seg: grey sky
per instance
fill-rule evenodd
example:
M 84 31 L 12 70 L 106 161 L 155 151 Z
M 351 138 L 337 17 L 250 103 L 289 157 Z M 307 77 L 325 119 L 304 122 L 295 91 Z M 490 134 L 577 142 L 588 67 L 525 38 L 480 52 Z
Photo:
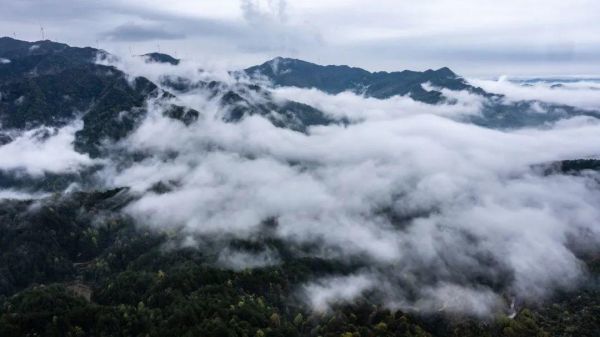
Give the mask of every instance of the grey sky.
M 20 39 L 37 40 L 41 38 L 39 26 L 43 24 L 48 38 L 76 45 L 91 45 L 115 52 L 132 50 L 139 54 L 159 49 L 181 57 L 192 58 L 209 64 L 234 68 L 259 63 L 276 56 L 290 56 L 325 64 L 348 64 L 375 70 L 427 69 L 448 66 L 462 74 L 470 76 L 526 75 L 599 75 L 600 69 L 600 0 L 508 0 L 502 1 L 480 0 L 437 0 L 419 1 L 387 0 L 374 1 L 344 0 L 174 0 L 167 1 L 65 0 L 3 0 L 0 16 L 0 35 L 16 35 Z

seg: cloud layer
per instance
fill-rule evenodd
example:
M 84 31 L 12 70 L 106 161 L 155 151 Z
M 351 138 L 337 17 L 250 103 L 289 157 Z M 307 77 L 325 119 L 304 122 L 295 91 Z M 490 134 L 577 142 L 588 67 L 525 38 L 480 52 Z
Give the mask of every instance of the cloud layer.
M 429 106 L 401 96 L 379 101 L 347 93 L 332 96 L 313 90 L 284 88 L 274 91 L 275 100 L 290 98 L 314 105 L 332 116 L 349 118 L 352 124 L 312 127 L 307 134 L 276 127 L 260 116 L 248 116 L 238 123 L 223 123 L 224 108 L 213 95 L 201 88 L 177 95 L 176 103 L 201 111 L 202 116 L 189 126 L 164 116 L 161 104 L 150 104 L 148 116 L 128 138 L 111 146 L 119 154 L 147 154 L 135 162 L 117 156 L 104 162 L 104 168 L 96 174 L 103 187 L 128 186 L 138 198 L 124 210 L 141 224 L 160 230 L 177 231 L 186 237 L 183 245 L 202 248 L 202 242 L 228 242 L 239 239 L 263 245 L 267 239 L 281 242 L 294 254 L 319 258 L 352 267 L 352 272 L 330 275 L 299 285 L 298 294 L 317 310 L 365 296 L 390 307 L 427 312 L 457 312 L 482 316 L 509 310 L 511 301 L 541 301 L 557 289 L 569 289 L 585 279 L 586 271 L 580 254 L 597 253 L 600 242 L 600 192 L 597 173 L 589 172 L 582 175 L 544 174 L 537 166 L 560 160 L 597 157 L 600 140 L 600 121 L 590 118 L 567 118 L 552 125 L 508 131 L 495 130 L 461 122 L 461 116 L 478 114 L 483 99 L 464 92 L 446 92 L 456 104 Z M 73 171 L 93 163 L 89 158 L 71 150 L 76 125 L 38 135 L 41 130 L 28 131 L 0 148 L 0 169 L 23 170 L 32 175 Z M 158 82 L 165 75 L 186 77 L 191 81 L 214 78 L 230 89 L 237 82 L 227 74 L 197 71 L 197 66 L 185 62 L 178 66 L 145 63 L 141 58 L 128 58 L 116 65 L 134 76 L 143 75 Z M 227 245 L 218 252 L 216 264 L 236 270 L 267 267 L 284 261 L 277 250 L 267 246 L 258 251 L 249 252 Z M 505 90 L 508 98 L 547 98 L 545 83 L 526 89 L 507 83 L 479 82 Z M 575 84 L 556 88 L 555 100 L 570 102 L 579 90 L 591 90 Z M 595 104 L 593 99 L 580 104 Z
M 45 173 L 73 173 L 78 171 L 82 168 L 93 164 L 93 161 L 86 155 L 76 152 L 73 148 L 73 144 L 75 132 L 83 126 L 79 123 L 75 123 L 59 129 L 42 127 L 24 132 L 13 139 L 10 143 L 0 146 L 0 170 L 7 171 L 22 171 L 30 175 L 39 176 Z
M 596 173 L 574 176 L 540 173 L 536 165 L 569 159 L 597 157 L 600 138 L 600 121 L 588 118 L 568 118 L 548 127 L 501 131 L 460 122 L 460 115 L 477 114 L 482 100 L 467 93 L 451 93 L 457 104 L 432 106 L 416 103 L 402 96 L 378 101 L 346 93 L 332 96 L 313 90 L 284 88 L 276 91 L 275 98 L 290 98 L 309 103 L 336 117 L 348 117 L 354 124 L 311 128 L 309 135 L 278 128 L 259 116 L 249 117 L 234 125 L 220 121 L 221 108 L 200 89 L 179 96 L 178 102 L 203 112 L 203 118 L 188 127 L 162 116 L 160 109 L 152 112 L 137 130 L 118 147 L 153 155 L 124 168 L 109 167 L 99 175 L 111 186 L 131 186 L 141 197 L 126 210 L 141 223 L 160 229 L 178 229 L 193 239 L 228 240 L 232 238 L 261 242 L 266 235 L 308 255 L 342 263 L 357 263 L 361 265 L 353 274 L 332 276 L 309 283 L 299 290 L 316 309 L 365 295 L 378 297 L 387 305 L 408 310 L 460 312 L 482 316 L 508 309 L 512 297 L 520 301 L 540 301 L 557 289 L 569 289 L 585 278 L 586 272 L 578 254 L 596 252 L 600 242 L 598 177 Z M 219 263 L 230 268 L 257 267 L 279 262 L 276 251 L 250 256 L 242 252 L 224 251 Z M 181 74 L 178 67 L 128 64 L 133 72 L 157 77 L 158 69 Z M 520 98 L 542 99 L 546 84 L 527 89 L 510 86 L 514 90 L 527 90 Z M 567 104 L 571 87 L 551 89 L 560 91 L 557 99 Z M 170 186 L 166 193 L 152 192 L 151 187 L 161 182 Z M 275 227 L 265 233 L 265 222 L 274 221 Z

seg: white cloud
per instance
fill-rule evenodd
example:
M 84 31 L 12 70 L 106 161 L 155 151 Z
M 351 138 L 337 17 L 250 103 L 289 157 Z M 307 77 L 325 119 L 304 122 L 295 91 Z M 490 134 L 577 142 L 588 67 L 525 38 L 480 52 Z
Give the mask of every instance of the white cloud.
M 220 121 L 221 108 L 200 90 L 179 96 L 179 102 L 203 112 L 203 118 L 190 126 L 162 117 L 160 109 L 153 112 L 121 146 L 130 150 L 154 153 L 152 157 L 121 170 L 105 170 L 108 184 L 132 186 L 142 197 L 126 209 L 142 223 L 159 228 L 178 228 L 191 235 L 224 239 L 233 237 L 254 240 L 262 233 L 264 220 L 278 219 L 272 235 L 291 246 L 314 245 L 308 254 L 339 262 L 363 260 L 366 274 L 315 281 L 307 285 L 309 301 L 318 309 L 338 300 L 350 300 L 366 291 L 384 291 L 386 304 L 410 310 L 449 310 L 484 316 L 507 305 L 498 290 L 524 300 L 540 300 L 557 288 L 570 288 L 586 275 L 572 245 L 594 250 L 600 242 L 599 209 L 600 193 L 594 175 L 583 176 L 541 175 L 530 166 L 560 160 L 599 156 L 596 144 L 600 143 L 600 123 L 591 118 L 573 118 L 549 127 L 504 131 L 483 128 L 453 120 L 464 114 L 477 113 L 482 101 L 468 94 L 451 93 L 459 104 L 430 106 L 399 97 L 380 101 L 346 93 L 331 96 L 312 90 L 286 88 L 275 91 L 276 98 L 292 98 L 314 105 L 332 115 L 349 117 L 356 124 L 312 128 L 308 135 L 277 128 L 261 117 L 253 116 L 233 125 Z M 255 266 L 260 257 L 232 255 L 235 268 Z M 145 191 L 158 181 L 169 182 L 174 190 L 161 194 Z M 158 70 L 131 65 L 133 72 L 157 77 Z M 495 288 L 477 283 L 482 279 L 497 283 Z M 161 71 L 178 73 L 177 67 L 163 67 Z M 406 296 L 410 290 L 417 298 Z M 545 263 L 550 256 L 552 267 Z
M 3 198 L 4 199 L 25 200 L 40 199 L 45 197 L 49 195 L 46 193 L 30 193 L 30 192 L 11 189 L 0 189 L 0 202 Z
M 413 115 L 434 114 L 458 119 L 470 115 L 479 114 L 483 101 L 483 97 L 465 92 L 452 91 L 445 89 L 441 90 L 447 98 L 456 100 L 456 104 L 451 105 L 437 106 L 416 101 L 406 96 L 394 96 L 388 99 L 380 99 L 364 97 L 350 92 L 345 92 L 335 95 L 330 95 L 316 89 L 305 89 L 293 87 L 282 87 L 274 90 L 275 98 L 293 100 L 313 106 L 337 118 L 347 118 L 352 121 L 362 121 L 366 119 L 371 121 L 382 120 L 392 120 Z M 426 88 L 426 90 L 434 90 L 434 88 Z
M 227 248 L 220 251 L 217 261 L 217 264 L 223 267 L 237 271 L 252 268 L 260 268 L 279 264 L 280 260 L 276 253 L 269 250 L 261 251 L 257 253 L 238 251 Z
M 17 137 L 10 143 L 0 146 L 0 170 L 23 170 L 31 175 L 40 175 L 46 172 L 55 173 L 63 173 L 76 172 L 85 166 L 93 164 L 93 161 L 86 155 L 78 153 L 74 150 L 72 145 L 76 131 L 81 128 L 81 124 L 77 124 L 69 125 L 59 129 L 48 128 L 44 127 L 27 131 Z
M 375 285 L 375 281 L 364 275 L 352 275 L 354 276 L 340 277 L 334 277 L 326 279 L 322 279 L 306 285 L 304 289 L 305 293 L 309 296 L 312 307 L 320 311 L 325 311 L 333 304 L 337 304 L 341 302 L 350 301 L 354 299 L 362 293 Z
M 573 106 L 583 109 L 600 110 L 600 83 L 596 81 L 586 80 L 571 82 L 567 80 L 553 80 L 528 83 L 513 82 L 504 77 L 497 80 L 486 80 L 470 79 L 469 82 L 489 92 L 505 95 L 508 100 L 513 102 L 523 100 L 539 100 L 545 102 Z
M 495 312 L 493 310 L 503 305 L 500 296 L 487 288 L 475 289 L 457 285 L 442 284 L 431 288 L 427 287 L 423 290 L 423 297 L 418 300 L 415 304 L 415 309 L 426 312 L 449 312 L 466 314 L 486 317 Z

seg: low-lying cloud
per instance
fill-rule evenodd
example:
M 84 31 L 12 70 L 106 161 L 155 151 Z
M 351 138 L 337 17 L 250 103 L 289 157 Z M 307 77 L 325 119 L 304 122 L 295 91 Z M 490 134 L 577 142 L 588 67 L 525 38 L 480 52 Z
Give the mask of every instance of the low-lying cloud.
M 543 174 L 533 166 L 560 160 L 597 157 L 600 140 L 600 123 L 594 118 L 569 118 L 548 127 L 501 131 L 462 122 L 460 116 L 478 113 L 483 99 L 467 93 L 452 93 L 455 104 L 429 106 L 400 96 L 381 101 L 347 93 L 329 95 L 313 90 L 284 88 L 273 91 L 275 99 L 292 99 L 312 105 L 333 116 L 349 118 L 351 124 L 312 127 L 306 134 L 276 127 L 260 116 L 248 116 L 238 123 L 225 123 L 220 119 L 225 109 L 202 88 L 178 95 L 177 103 L 199 110 L 203 116 L 189 126 L 164 116 L 159 105 L 151 105 L 149 115 L 129 137 L 113 146 L 125 151 L 148 154 L 144 159 L 126 164 L 109 163 L 96 175 L 107 186 L 128 186 L 139 197 L 124 210 L 141 224 L 158 229 L 176 229 L 189 236 L 186 246 L 200 246 L 194 239 L 221 241 L 239 239 L 261 244 L 265 238 L 280 241 L 299 254 L 357 267 L 350 273 L 317 278 L 299 286 L 298 291 L 316 310 L 326 310 L 328 306 L 365 297 L 393 307 L 424 312 L 456 312 L 485 316 L 501 310 L 508 312 L 511 301 L 540 301 L 558 289 L 569 289 L 585 279 L 586 270 L 579 254 L 598 251 L 600 240 L 600 192 L 597 172 L 580 175 Z M 74 129 L 66 128 L 41 142 L 27 134 L 0 148 L 3 169 L 23 168 L 32 174 L 70 169 L 91 163 L 88 157 L 70 151 Z M 230 269 L 259 268 L 281 263 L 278 253 L 266 248 L 257 252 L 240 251 L 225 245 L 216 262 Z M 163 75 L 185 76 L 184 67 L 144 64 L 142 59 L 128 63 L 129 72 L 158 79 Z M 195 71 L 187 72 L 193 81 L 210 75 Z M 168 187 L 160 192 L 153 187 L 160 183 Z M 56 162 L 38 158 L 64 158 Z M 224 84 L 236 82 L 230 78 Z
M 596 80 L 584 80 L 554 79 L 542 80 L 529 83 L 525 82 L 511 81 L 507 77 L 502 77 L 497 80 L 485 80 L 471 79 L 470 81 L 473 85 L 478 86 L 487 91 L 505 95 L 507 100 L 512 102 L 522 100 L 537 100 L 550 103 L 567 105 L 583 109 L 596 110 L 600 110 L 600 82 Z
M 75 132 L 81 128 L 82 123 L 75 123 L 58 129 L 54 128 L 43 127 L 23 132 L 22 134 L 15 136 L 13 140 L 7 144 L 0 146 L 0 170 L 7 171 L 22 171 L 30 175 L 39 176 L 45 173 L 74 173 L 86 166 L 93 164 L 93 160 L 86 155 L 76 152 L 73 148 L 73 142 L 75 138 Z

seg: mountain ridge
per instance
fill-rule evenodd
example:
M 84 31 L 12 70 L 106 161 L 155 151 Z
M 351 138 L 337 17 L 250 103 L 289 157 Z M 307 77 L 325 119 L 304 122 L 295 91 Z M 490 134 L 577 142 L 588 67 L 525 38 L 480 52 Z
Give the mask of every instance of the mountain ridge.
M 276 86 L 294 86 L 302 88 L 315 88 L 331 94 L 337 94 L 347 90 L 370 97 L 384 99 L 399 95 L 407 95 L 414 99 L 425 103 L 434 104 L 444 101 L 444 97 L 440 91 L 423 89 L 423 85 L 429 83 L 433 85 L 452 90 L 465 90 L 482 95 L 488 94 L 481 89 L 471 85 L 447 67 L 443 67 L 436 70 L 429 69 L 423 72 L 408 70 L 389 72 L 383 71 L 371 72 L 364 69 L 345 65 L 321 65 L 301 60 L 281 57 L 277 57 L 262 64 L 247 68 L 243 71 L 252 78 L 257 79 L 265 78 L 270 81 Z
M 110 58 L 110 53 L 90 47 L 80 48 L 47 40 L 31 42 L 4 37 L 0 39 L 0 55 L 5 61 L 0 64 L 0 125 L 5 128 L 28 129 L 44 125 L 55 127 L 64 125 L 78 116 L 82 116 L 84 123 L 83 129 L 77 132 L 75 144 L 78 151 L 97 157 L 101 155 L 100 147 L 104 140 L 117 141 L 136 128 L 147 112 L 146 104 L 151 99 L 168 100 L 193 88 L 208 91 L 213 98 L 219 98 L 220 104 L 226 111 L 222 117 L 225 122 L 237 122 L 247 116 L 258 114 L 264 117 L 276 126 L 306 133 L 308 126 L 329 124 L 338 122 L 315 108 L 293 101 L 276 102 L 267 91 L 257 86 L 237 85 L 216 82 L 186 83 L 179 85 L 174 81 L 163 81 L 155 83 L 144 77 L 137 77 L 132 80 L 122 71 L 111 65 L 97 64 L 96 60 Z M 187 126 L 201 115 L 197 111 L 169 103 L 164 115 L 183 121 Z M 148 53 L 139 57 L 145 57 L 146 62 L 178 65 L 180 60 L 164 53 Z M 256 102 L 252 100 L 253 91 L 262 97 Z M 5 134 L 2 142 L 9 141 Z
M 179 64 L 181 60 L 174 57 L 168 54 L 157 52 L 152 52 L 141 55 L 141 56 L 146 58 L 147 62 L 162 63 L 174 65 L 178 65 Z
M 299 102 L 277 103 L 269 92 L 273 87 L 293 86 L 300 88 L 315 88 L 329 94 L 336 94 L 348 91 L 367 97 L 386 99 L 396 95 L 405 96 L 426 104 L 454 104 L 456 100 L 446 97 L 446 91 L 465 91 L 479 97 L 483 103 L 480 115 L 462 116 L 463 121 L 491 128 L 512 128 L 536 125 L 542 122 L 553 122 L 567 115 L 580 115 L 600 117 L 600 111 L 588 111 L 565 105 L 549 104 L 535 100 L 511 102 L 502 95 L 488 92 L 471 84 L 447 67 L 422 71 L 405 70 L 392 72 L 381 71 L 371 72 L 364 69 L 345 65 L 321 65 L 297 59 L 278 57 L 264 63 L 235 72 L 230 72 L 236 83 L 232 85 L 211 80 L 194 83 L 186 79 L 166 77 L 156 83 L 149 82 L 148 86 L 156 86 L 158 90 L 181 94 L 196 90 L 208 91 L 208 97 L 219 99 L 221 107 L 227 110 L 222 118 L 229 122 L 237 122 L 246 116 L 257 114 L 262 116 L 278 127 L 284 127 L 305 133 L 309 127 L 334 123 L 346 124 L 345 120 L 336 120 L 315 108 Z M 104 86 L 114 86 L 114 80 L 107 81 L 107 76 L 111 73 L 123 83 L 127 81 L 123 72 L 115 67 L 98 64 L 96 60 L 111 57 L 106 51 L 88 47 L 74 47 L 48 40 L 31 42 L 2 37 L 0 43 L 0 88 L 4 98 L 0 99 L 0 122 L 9 127 L 12 120 L 22 120 L 17 126 L 23 126 L 24 117 L 30 125 L 35 125 L 37 119 L 26 116 L 33 116 L 44 121 L 63 121 L 72 117 L 74 111 L 85 111 L 96 97 L 90 92 L 86 100 L 74 105 L 57 100 L 53 93 L 68 97 L 84 97 L 79 90 L 83 87 L 71 85 L 80 81 L 84 87 L 94 83 L 100 83 Z M 177 65 L 180 60 L 164 53 L 149 53 L 144 56 L 147 62 Z M 137 108 L 146 101 L 138 97 L 132 100 L 128 98 L 122 101 L 135 102 Z M 36 102 L 17 92 L 36 93 Z M 115 105 L 114 118 L 122 108 L 131 110 L 134 106 L 121 106 L 118 110 Z M 190 114 L 174 113 L 170 116 L 199 116 L 197 112 Z M 102 95 L 115 98 L 112 102 L 119 103 L 117 92 L 115 96 Z M 540 106 L 547 111 L 543 114 L 539 113 Z M 241 77 L 250 79 L 249 85 Z M 61 81 L 63 77 L 75 80 Z M 171 93 L 167 93 L 166 97 L 175 97 Z M 136 123 L 128 123 L 131 129 Z

